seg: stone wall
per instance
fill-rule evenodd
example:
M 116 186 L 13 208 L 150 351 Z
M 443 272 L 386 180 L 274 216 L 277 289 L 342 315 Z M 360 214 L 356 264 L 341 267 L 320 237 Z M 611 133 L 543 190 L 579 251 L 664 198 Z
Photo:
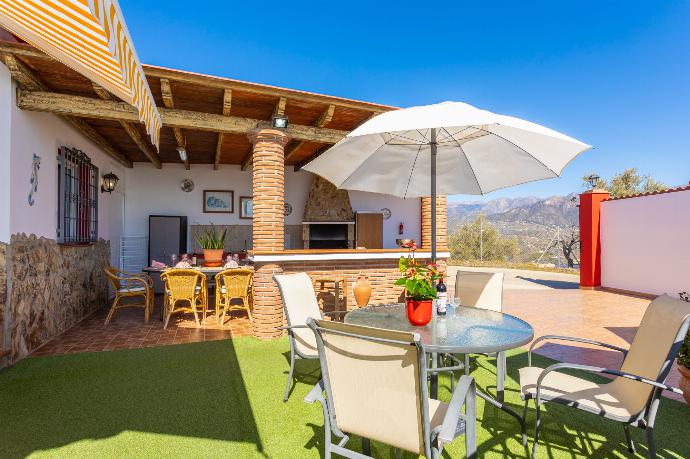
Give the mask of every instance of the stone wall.
M 103 269 L 110 261 L 110 242 L 102 240 L 91 245 L 73 246 L 58 245 L 56 241 L 33 235 L 15 234 L 10 240 L 11 289 L 10 293 L 11 317 L 11 350 L 10 363 L 16 362 L 107 303 L 108 297 L 108 285 Z

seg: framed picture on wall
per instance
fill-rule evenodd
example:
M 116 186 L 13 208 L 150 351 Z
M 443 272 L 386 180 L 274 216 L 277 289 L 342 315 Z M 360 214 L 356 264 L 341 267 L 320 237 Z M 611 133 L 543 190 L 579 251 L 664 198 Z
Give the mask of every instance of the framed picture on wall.
M 203 213 L 234 213 L 234 192 L 230 190 L 203 190 Z
M 240 219 L 253 219 L 253 197 L 248 197 L 244 196 L 239 198 L 240 199 L 239 203 L 240 207 Z

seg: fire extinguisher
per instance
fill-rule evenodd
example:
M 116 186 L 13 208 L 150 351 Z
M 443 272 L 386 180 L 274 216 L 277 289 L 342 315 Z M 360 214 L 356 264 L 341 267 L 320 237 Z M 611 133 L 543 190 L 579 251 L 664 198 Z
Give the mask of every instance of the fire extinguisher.
M 402 221 L 399 225 L 399 235 L 403 235 L 404 231 L 404 225 Z

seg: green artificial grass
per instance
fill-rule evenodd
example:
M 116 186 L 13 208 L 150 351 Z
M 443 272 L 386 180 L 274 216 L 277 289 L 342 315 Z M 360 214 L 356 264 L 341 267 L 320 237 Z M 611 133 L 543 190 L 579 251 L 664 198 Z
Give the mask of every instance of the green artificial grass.
M 297 368 L 298 381 L 288 403 L 281 402 L 287 370 L 288 340 L 262 342 L 249 337 L 230 340 L 153 348 L 25 359 L 18 364 L 0 373 L 0 457 L 129 457 L 134 458 L 159 457 L 227 457 L 318 458 L 323 456 L 323 424 L 320 406 L 306 404 L 301 400 L 316 382 L 318 367 L 315 361 L 299 361 Z M 628 457 L 621 426 L 589 414 L 553 404 L 544 415 L 540 457 L 576 458 L 581 457 Z M 478 399 L 478 444 L 480 457 L 527 457 L 527 451 L 521 446 L 518 423 L 506 413 L 486 405 Z M 690 457 L 687 431 L 690 426 L 690 407 L 664 398 L 657 422 L 656 436 L 660 457 Z M 526 365 L 526 353 L 519 351 L 509 355 L 508 364 L 511 371 L 506 397 L 517 409 L 521 408 L 515 380 L 517 368 Z M 474 375 L 480 387 L 495 391 L 494 361 L 479 357 Z M 444 457 L 464 457 L 464 439 L 460 438 L 444 452 Z M 385 445 L 373 444 L 375 457 L 393 458 L 393 451 Z M 645 455 L 644 432 L 635 429 L 633 433 L 640 454 Z M 448 379 L 441 379 L 441 399 L 449 400 Z M 534 411 L 532 405 L 528 417 L 530 439 L 533 431 Z M 536 363 L 543 366 L 551 361 L 537 356 Z M 359 439 L 352 439 L 352 445 L 359 445 Z

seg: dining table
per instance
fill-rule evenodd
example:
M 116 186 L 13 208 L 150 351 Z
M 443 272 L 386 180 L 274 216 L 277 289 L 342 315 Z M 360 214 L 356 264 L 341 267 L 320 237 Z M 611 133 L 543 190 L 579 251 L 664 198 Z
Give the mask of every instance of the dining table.
M 400 303 L 373 305 L 351 311 L 344 318 L 345 323 L 420 334 L 423 350 L 431 356 L 430 385 L 429 393 L 431 398 L 438 398 L 438 372 L 444 369 L 438 366 L 438 356 L 460 354 L 497 354 L 497 377 L 496 397 L 492 397 L 488 392 L 481 390 L 476 391 L 478 396 L 517 419 L 521 424 L 524 438 L 525 428 L 523 418 L 516 412 L 504 403 L 504 378 L 499 375 L 506 375 L 505 360 L 505 352 L 525 345 L 532 341 L 534 334 L 532 326 L 523 320 L 509 314 L 473 307 L 451 306 L 445 315 L 432 314 L 432 320 L 425 326 L 414 326 L 408 321 L 405 304 Z

